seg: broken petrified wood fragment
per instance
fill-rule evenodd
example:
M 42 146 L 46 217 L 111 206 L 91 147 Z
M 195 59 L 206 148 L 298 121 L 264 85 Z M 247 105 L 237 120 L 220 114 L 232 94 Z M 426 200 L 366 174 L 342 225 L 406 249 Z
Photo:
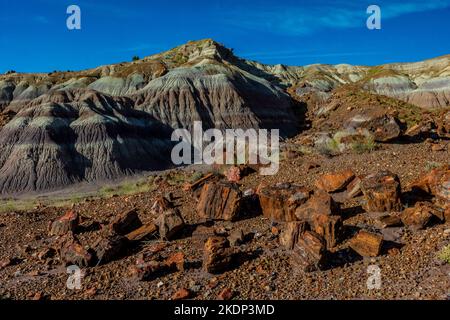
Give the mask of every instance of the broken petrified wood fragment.
M 302 234 L 301 234 L 297 242 L 294 247 L 291 257 L 291 263 L 294 268 L 298 268 L 305 272 L 310 272 L 314 271 L 321 270 L 325 267 L 327 256 L 326 245 L 325 240 L 321 236 L 314 232 L 306 231 Z
M 209 220 L 227 220 L 231 221 L 237 219 L 240 212 L 241 206 L 242 194 L 237 185 L 233 183 L 221 181 L 221 182 L 208 183 L 203 186 L 197 206 L 197 211 L 200 217 Z
M 361 182 L 364 177 L 362 176 L 357 176 L 348 184 L 346 188 L 347 198 L 350 199 L 362 195 L 361 186 Z
M 352 248 L 355 252 L 364 257 L 375 257 L 380 255 L 383 239 L 384 238 L 380 235 L 368 232 L 361 230 L 354 238 L 350 239 L 349 244 L 350 248 Z
M 175 238 L 180 231 L 184 228 L 185 224 L 180 212 L 177 208 L 172 208 L 165 211 L 158 216 L 154 221 L 155 224 L 158 228 L 161 239 L 166 240 L 171 240 Z
M 66 265 L 76 265 L 79 267 L 87 267 L 91 265 L 93 258 L 91 253 L 83 247 L 77 239 L 72 235 L 70 235 L 64 239 L 61 247 L 59 252 L 61 261 Z
M 282 184 L 278 184 L 274 186 L 265 187 L 258 190 L 258 194 L 263 215 L 273 221 L 282 222 L 288 222 L 297 220 L 295 213 L 296 208 L 305 203 L 309 197 L 310 193 L 309 190 L 303 187 L 286 183 Z
M 339 191 L 343 189 L 355 178 L 355 173 L 349 169 L 344 171 L 335 173 L 324 174 L 316 181 L 315 185 L 318 189 L 323 190 L 329 193 Z
M 176 252 L 178 253 L 173 254 L 167 258 L 164 262 L 165 265 L 171 270 L 184 271 L 185 269 L 185 257 L 184 253 L 180 252 Z
M 118 216 L 111 222 L 110 226 L 110 230 L 116 234 L 125 235 L 142 226 L 142 222 L 140 220 L 136 210 L 132 209 Z
M 315 232 L 324 238 L 326 242 L 326 248 L 331 249 L 335 247 L 342 238 L 343 230 L 343 225 L 341 216 L 322 214 L 316 214 L 312 216 L 310 223 L 311 230 Z
M 78 214 L 73 211 L 69 211 L 66 213 L 61 217 L 56 220 L 51 224 L 50 235 L 54 236 L 63 235 L 71 231 L 73 232 L 78 227 L 80 220 Z
M 292 222 L 287 222 L 284 227 L 284 229 L 281 234 L 279 238 L 280 244 L 286 248 L 292 250 L 297 242 L 302 233 L 308 230 L 309 226 L 307 222 L 303 221 L 294 221 Z
M 306 203 L 300 206 L 296 209 L 295 214 L 296 218 L 301 221 L 311 221 L 312 217 L 317 214 L 332 215 L 339 213 L 339 206 L 327 192 L 321 190 L 317 190 L 310 198 Z
M 401 215 L 402 222 L 407 226 L 413 230 L 420 230 L 425 228 L 429 223 L 433 216 L 439 217 L 441 212 L 435 208 L 431 203 L 425 202 L 417 202 L 414 207 L 405 209 Z
M 158 196 L 155 200 L 151 208 L 151 213 L 156 216 L 158 216 L 167 210 L 173 208 L 173 204 L 169 200 L 162 196 Z
M 130 266 L 130 272 L 131 276 L 136 278 L 141 281 L 149 281 L 154 279 L 166 273 L 168 268 L 165 264 L 158 261 L 153 260 L 148 262 L 141 261 L 137 261 L 136 265 Z
M 446 165 L 432 170 L 426 174 L 420 177 L 408 187 L 412 190 L 420 190 L 431 195 L 436 196 L 440 196 L 447 201 L 450 201 L 450 196 L 449 192 L 450 186 L 450 165 Z
M 95 246 L 95 252 L 98 260 L 98 264 L 105 264 L 120 258 L 125 252 L 127 248 L 128 243 L 128 239 L 126 237 L 119 235 L 110 235 L 100 239 Z
M 399 227 L 400 226 L 402 225 L 402 222 L 400 217 L 396 215 L 384 215 L 379 218 L 378 219 L 378 223 L 381 228 Z
M 228 240 L 224 237 L 210 237 L 206 242 L 204 248 L 204 255 L 203 266 L 204 270 L 210 273 L 214 274 L 223 272 L 229 269 L 234 261 L 234 249 L 230 248 Z
M 158 231 L 158 227 L 153 223 L 148 223 L 133 231 L 126 235 L 127 239 L 130 241 L 140 241 L 157 232 Z
M 376 174 L 369 175 L 361 181 L 361 189 L 365 198 L 364 210 L 368 212 L 382 212 L 401 211 L 402 207 L 400 196 L 401 193 L 400 182 L 396 175 L 388 171 L 383 171 Z

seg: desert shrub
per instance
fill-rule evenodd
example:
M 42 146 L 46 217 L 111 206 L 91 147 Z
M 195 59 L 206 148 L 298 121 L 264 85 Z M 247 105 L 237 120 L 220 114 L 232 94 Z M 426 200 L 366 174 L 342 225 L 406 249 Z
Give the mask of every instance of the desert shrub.
M 334 139 L 331 138 L 321 143 L 317 146 L 317 150 L 320 154 L 328 156 L 333 156 L 337 155 L 341 152 L 340 150 L 340 146 L 339 142 Z
M 427 161 L 426 165 L 425 166 L 426 171 L 428 172 L 434 169 L 441 167 L 442 164 L 438 162 L 432 161 Z
M 132 59 L 132 61 L 136 61 L 140 60 L 140 57 L 138 56 L 133 56 Z
M 439 253 L 438 256 L 439 259 L 447 263 L 450 263 L 450 245 L 446 245 L 448 246 L 443 247 Z
M 365 141 L 358 142 L 354 142 L 351 146 L 351 149 L 355 152 L 359 154 L 370 152 L 374 151 L 377 147 L 377 145 L 373 138 L 372 137 L 368 137 Z

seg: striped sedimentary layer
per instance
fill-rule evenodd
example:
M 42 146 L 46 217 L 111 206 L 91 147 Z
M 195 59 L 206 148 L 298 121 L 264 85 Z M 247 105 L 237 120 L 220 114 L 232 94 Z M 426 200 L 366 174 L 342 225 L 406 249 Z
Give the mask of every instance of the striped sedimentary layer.
M 93 181 L 101 179 L 110 179 L 144 170 L 152 170 L 165 167 L 170 145 L 167 139 L 170 130 L 147 114 L 132 108 L 132 102 L 125 99 L 114 99 L 90 90 L 78 95 L 77 100 L 67 103 L 46 102 L 36 103 L 23 108 L 16 115 L 0 132 L 0 193 L 13 193 L 57 188 L 81 181 Z

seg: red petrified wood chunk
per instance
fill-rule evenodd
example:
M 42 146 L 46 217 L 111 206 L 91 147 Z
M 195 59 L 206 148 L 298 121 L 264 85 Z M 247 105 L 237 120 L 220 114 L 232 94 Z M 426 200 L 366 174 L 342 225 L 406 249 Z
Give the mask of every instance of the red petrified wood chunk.
M 54 221 L 51 225 L 50 235 L 55 236 L 59 235 L 63 235 L 69 232 L 70 231 L 75 231 L 79 224 L 79 218 L 78 214 L 73 211 L 69 211 L 61 217 Z
M 364 257 L 375 257 L 380 255 L 383 240 L 382 236 L 377 234 L 371 233 L 361 230 L 356 236 L 349 241 L 349 246 L 356 252 L 360 255 Z
M 388 171 L 385 171 L 370 175 L 363 179 L 361 183 L 361 189 L 364 195 L 366 202 L 364 205 L 364 209 L 368 212 L 382 212 L 401 211 L 402 207 L 400 196 L 400 192 L 401 192 L 399 179 L 396 175 Z
M 296 208 L 305 203 L 309 197 L 310 193 L 306 188 L 285 183 L 287 184 L 279 184 L 275 186 L 264 187 L 258 190 L 258 194 L 262 211 L 264 216 L 274 221 L 283 222 L 295 221 L 298 220 L 295 214 Z
M 323 190 L 327 192 L 334 192 L 339 191 L 343 189 L 355 178 L 355 173 L 349 169 L 341 172 L 325 174 L 323 175 L 316 181 L 315 186 L 319 189 Z
M 237 219 L 240 212 L 241 204 L 242 194 L 237 185 L 233 183 L 221 181 L 223 182 L 218 182 L 208 183 L 203 186 L 197 206 L 197 211 L 200 217 L 209 220 L 227 220 L 231 221 Z

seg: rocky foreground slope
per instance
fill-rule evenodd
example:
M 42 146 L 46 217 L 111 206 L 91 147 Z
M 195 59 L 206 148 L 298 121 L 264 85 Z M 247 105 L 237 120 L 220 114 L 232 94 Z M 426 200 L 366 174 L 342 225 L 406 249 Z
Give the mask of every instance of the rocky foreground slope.
M 89 182 L 120 177 L 139 172 L 169 167 L 170 133 L 174 128 L 190 128 L 195 120 L 202 121 L 204 128 L 278 128 L 284 137 L 292 136 L 308 126 L 305 117 L 308 112 L 312 123 L 324 116 L 333 119 L 338 109 L 344 115 L 349 101 L 348 96 L 352 91 L 357 105 L 351 113 L 353 120 L 360 119 L 360 110 L 367 109 L 363 118 L 367 120 L 375 115 L 377 120 L 389 110 L 386 121 L 391 123 L 395 134 L 389 133 L 382 139 L 387 140 L 418 125 L 447 134 L 450 81 L 450 58 L 446 56 L 418 63 L 385 65 L 377 67 L 314 65 L 303 67 L 269 66 L 237 58 L 230 50 L 211 40 L 190 42 L 169 51 L 136 61 L 105 66 L 78 72 L 54 72 L 47 74 L 26 74 L 11 72 L 0 76 L 0 193 L 9 194 L 56 189 L 81 181 Z M 353 127 L 351 118 L 346 117 L 336 127 Z M 399 109 L 401 114 L 413 114 L 413 118 L 397 119 Z M 334 126 L 319 126 L 318 131 L 328 130 Z M 370 99 L 358 97 L 369 94 Z M 403 121 L 397 129 L 398 120 Z

